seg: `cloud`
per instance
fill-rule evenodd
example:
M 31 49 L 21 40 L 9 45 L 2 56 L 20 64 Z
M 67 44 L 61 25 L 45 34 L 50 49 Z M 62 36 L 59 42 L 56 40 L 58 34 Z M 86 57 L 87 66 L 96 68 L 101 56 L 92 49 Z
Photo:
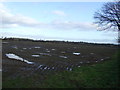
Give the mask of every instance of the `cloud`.
M 2 26 L 0 26 L 0 27 L 4 28 L 8 27 L 6 28 L 10 27 L 11 29 L 11 27 L 24 26 L 36 26 L 40 24 L 41 24 L 41 23 L 32 18 L 22 15 L 18 14 L 12 14 L 9 9 L 7 9 L 1 2 L 0 5 L 0 18 L 2 18 L 1 22 L 2 20 Z
M 87 22 L 78 22 L 68 21 L 64 21 L 56 20 L 51 23 L 54 28 L 62 29 L 69 30 L 73 29 L 80 30 L 92 30 L 96 28 L 95 25 L 91 24 L 93 23 Z
M 60 16 L 66 16 L 65 12 L 58 10 L 56 10 L 52 12 L 54 14 Z
M 2 17 L 2 25 L 1 23 L 0 28 L 11 28 L 24 27 L 28 27 L 32 28 L 31 27 L 33 28 L 46 29 L 62 30 L 75 30 L 73 29 L 78 30 L 91 30 L 95 29 L 95 26 L 88 22 L 77 22 L 62 20 L 54 20 L 48 23 L 46 23 L 40 22 L 30 17 L 18 14 L 12 14 L 12 12 L 8 9 L 1 3 L 0 4 L 0 17 Z M 62 11 L 59 11 L 57 10 L 52 12 L 57 15 L 63 16 L 67 15 Z
M 40 23 L 33 19 L 22 15 L 13 15 L 9 16 L 6 14 L 2 16 L 2 23 L 3 27 L 10 26 L 10 27 L 15 26 L 30 26 L 28 27 L 34 26 L 40 24 Z

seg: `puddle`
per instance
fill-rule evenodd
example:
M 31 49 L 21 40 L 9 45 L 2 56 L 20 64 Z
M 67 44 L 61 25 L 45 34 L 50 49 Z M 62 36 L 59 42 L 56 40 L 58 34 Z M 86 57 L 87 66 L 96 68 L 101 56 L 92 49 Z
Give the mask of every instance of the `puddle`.
M 49 66 L 48 69 L 49 70 L 50 70 Z
M 8 42 L 1 42 L 4 44 L 10 43 Z
M 76 55 L 80 55 L 80 53 L 75 53 L 75 52 L 72 54 Z
M 72 68 L 70 68 L 69 71 L 72 71 Z
M 95 53 L 90 53 L 92 55 Z
M 41 57 L 38 55 L 32 55 L 32 57 Z
M 50 49 L 54 51 L 56 49 Z
M 8 56 L 6 57 L 13 59 L 19 60 L 27 63 L 28 64 L 34 64 L 34 62 L 29 62 L 29 61 L 22 58 L 14 54 L 10 53 L 5 55 Z
M 79 62 L 82 64 L 84 62 Z
M 12 46 L 12 48 L 17 49 L 19 48 L 16 46 Z
M 72 71 L 72 68 L 67 67 L 66 70 L 71 71 Z
M 52 69 L 55 69 L 53 66 Z
M 7 54 L 5 55 L 9 58 L 20 60 L 23 61 L 23 58 L 20 57 L 14 54 Z
M 40 55 L 44 55 L 51 56 L 50 54 L 46 53 L 39 53 Z
M 40 47 L 33 47 L 36 48 L 42 48 Z
M 70 68 L 67 67 L 66 69 L 68 70 Z
M 104 59 L 101 59 L 102 62 Z
M 44 67 L 44 70 L 48 69 L 46 68 L 48 67 Z
M 22 49 L 26 49 L 28 48 L 24 48 Z
M 80 67 L 79 65 L 78 67 Z
M 22 52 L 23 52 L 23 50 L 19 50 Z
M 90 61 L 85 62 L 88 63 L 90 63 Z
M 44 65 L 39 65 L 38 68 L 40 68 Z
M 60 53 L 64 53 L 66 52 L 62 52 Z
M 40 68 L 40 70 L 43 65 L 39 65 L 35 70 L 36 70 Z
M 45 52 L 49 52 L 51 51 L 47 51 Z
M 65 56 L 60 56 L 58 57 L 65 58 L 69 58 Z

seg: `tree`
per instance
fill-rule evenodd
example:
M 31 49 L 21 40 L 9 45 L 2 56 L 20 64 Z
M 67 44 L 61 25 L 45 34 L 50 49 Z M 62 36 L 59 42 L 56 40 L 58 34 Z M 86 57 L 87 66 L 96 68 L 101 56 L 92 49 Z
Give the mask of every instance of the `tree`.
M 112 27 L 117 28 L 118 31 L 120 31 L 120 1 L 115 1 L 117 2 L 109 2 L 103 5 L 103 7 L 101 8 L 102 9 L 97 12 L 95 12 L 94 17 L 94 19 L 97 21 L 94 23 L 99 24 L 97 25 L 103 29 L 101 30 L 104 30 L 112 28 Z

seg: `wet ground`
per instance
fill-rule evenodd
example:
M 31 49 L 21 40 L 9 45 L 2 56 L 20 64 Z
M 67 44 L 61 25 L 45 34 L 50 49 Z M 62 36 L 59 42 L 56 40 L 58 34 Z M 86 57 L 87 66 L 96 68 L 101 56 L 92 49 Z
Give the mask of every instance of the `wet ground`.
M 113 54 L 117 51 L 117 46 L 109 45 L 102 45 L 84 44 L 67 43 L 63 42 L 59 43 L 47 42 L 41 42 L 23 41 L 10 41 L 6 40 L 2 42 L 3 47 L 2 48 L 2 71 L 4 76 L 2 77 L 7 77 L 11 76 L 12 77 L 19 76 L 30 75 L 37 72 L 39 73 L 46 74 L 50 72 L 63 71 L 63 70 L 72 71 L 74 67 L 80 68 L 82 66 L 94 64 L 104 62 L 105 60 L 109 60 Z

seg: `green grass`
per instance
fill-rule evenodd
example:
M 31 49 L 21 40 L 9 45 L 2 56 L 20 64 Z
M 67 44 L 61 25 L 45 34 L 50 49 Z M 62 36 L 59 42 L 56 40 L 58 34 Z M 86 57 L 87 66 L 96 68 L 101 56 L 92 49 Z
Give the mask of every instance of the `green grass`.
M 54 75 L 49 76 L 42 85 L 41 87 L 54 88 L 117 88 L 118 86 L 118 82 L 119 84 L 118 80 L 119 80 L 118 73 L 119 75 L 118 70 L 119 72 L 118 67 L 118 53 L 117 53 L 113 56 L 112 60 L 105 61 L 102 63 L 101 63 L 94 65 L 89 66 L 85 66 L 78 68 L 74 68 L 73 72 L 65 72 L 57 73 Z M 120 55 L 120 52 L 119 53 Z

